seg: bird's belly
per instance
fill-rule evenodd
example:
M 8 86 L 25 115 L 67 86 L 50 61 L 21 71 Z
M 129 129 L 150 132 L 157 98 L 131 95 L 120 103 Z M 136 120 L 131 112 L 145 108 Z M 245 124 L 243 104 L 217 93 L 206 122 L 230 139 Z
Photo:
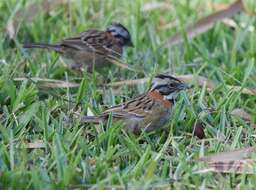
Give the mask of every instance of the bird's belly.
M 77 51 L 68 51 L 64 54 L 62 54 L 62 57 L 66 59 L 69 65 L 74 69 L 80 70 L 86 67 L 88 71 L 92 71 L 93 68 L 97 69 L 109 65 L 109 61 L 107 60 L 105 56 L 100 55 L 90 52 L 83 51 L 79 51 L 75 50 Z
M 148 132 L 155 130 L 156 130 L 163 127 L 169 120 L 171 116 L 171 109 L 170 111 L 169 109 L 162 113 L 156 114 L 155 118 L 153 115 L 152 118 L 153 118 L 151 122 L 149 123 L 148 124 L 148 125 L 145 130 Z
M 165 110 L 164 112 L 160 112 L 152 114 L 150 114 L 144 118 L 135 118 L 137 117 L 126 119 L 125 122 L 124 122 L 127 129 L 132 131 L 133 133 L 138 134 L 142 131 L 144 130 L 147 132 L 149 132 L 160 128 L 163 127 L 170 118 L 171 114 L 171 110 Z

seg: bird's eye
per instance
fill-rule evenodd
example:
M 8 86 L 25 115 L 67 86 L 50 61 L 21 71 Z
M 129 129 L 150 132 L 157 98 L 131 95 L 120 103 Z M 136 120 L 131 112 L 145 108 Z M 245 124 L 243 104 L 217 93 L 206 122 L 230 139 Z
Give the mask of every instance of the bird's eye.
M 176 88 L 177 86 L 177 84 L 175 83 L 170 83 L 169 86 L 171 88 Z

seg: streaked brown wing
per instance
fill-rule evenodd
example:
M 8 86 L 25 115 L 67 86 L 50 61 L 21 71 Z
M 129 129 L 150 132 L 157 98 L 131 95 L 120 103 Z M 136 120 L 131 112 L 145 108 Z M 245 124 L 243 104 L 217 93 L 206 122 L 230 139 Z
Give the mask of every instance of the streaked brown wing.
M 79 50 L 89 50 L 93 51 L 95 49 L 93 39 L 97 38 L 103 32 L 94 29 L 90 29 L 92 30 L 88 30 L 80 34 L 80 36 L 68 38 L 63 40 L 61 40 L 63 41 L 59 44 L 66 47 L 73 48 Z
M 113 58 L 120 57 L 122 52 L 121 48 L 116 48 L 118 47 L 118 43 L 114 37 L 108 33 L 106 32 L 98 31 L 94 31 L 92 35 L 88 34 L 82 36 L 81 39 L 83 42 L 83 43 L 87 44 L 91 47 L 93 48 L 93 49 L 96 53 L 108 56 L 110 59 Z
M 112 55 L 116 56 L 120 56 L 120 52 L 117 52 L 111 48 L 114 44 L 116 40 L 112 37 L 106 34 L 105 32 L 93 29 L 84 32 L 80 34 L 80 36 L 68 38 L 63 40 L 60 44 L 62 46 L 79 50 L 84 50 L 94 52 L 98 54 L 104 55 L 106 56 L 110 55 L 110 59 Z
M 113 117 L 122 118 L 138 117 L 143 118 L 150 112 L 152 106 L 154 105 L 155 101 L 150 97 L 145 94 L 143 94 L 131 100 L 119 105 L 111 107 L 102 114 L 109 114 L 111 111 Z

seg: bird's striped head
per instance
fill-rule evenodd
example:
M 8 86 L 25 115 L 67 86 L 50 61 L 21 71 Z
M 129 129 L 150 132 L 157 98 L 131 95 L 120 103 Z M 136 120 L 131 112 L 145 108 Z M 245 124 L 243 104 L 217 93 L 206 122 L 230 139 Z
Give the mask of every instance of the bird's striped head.
M 107 29 L 106 31 L 110 33 L 116 38 L 117 38 L 122 46 L 130 46 L 132 47 L 133 45 L 129 31 L 121 24 L 119 23 L 112 23 Z
M 152 81 L 152 85 L 150 91 L 158 91 L 162 96 L 163 94 L 164 98 L 171 101 L 175 99 L 176 98 L 179 91 L 184 90 L 189 88 L 187 84 L 184 83 L 178 79 L 172 76 L 168 75 L 161 74 L 156 76 L 155 77 Z

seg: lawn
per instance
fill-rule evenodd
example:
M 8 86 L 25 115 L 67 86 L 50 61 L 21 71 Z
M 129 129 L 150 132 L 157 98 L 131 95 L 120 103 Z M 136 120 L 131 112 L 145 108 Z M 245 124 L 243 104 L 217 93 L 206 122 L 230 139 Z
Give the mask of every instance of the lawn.
M 256 18 L 243 10 L 222 22 L 217 22 L 213 27 L 189 40 L 185 31 L 187 26 L 235 1 L 219 0 L 206 1 L 198 0 L 169 0 L 161 1 L 139 0 L 130 1 L 118 0 L 69 0 L 57 0 L 50 4 L 44 4 L 39 0 L 0 0 L 0 7 L 0 133 L 0 189 L 149 189 L 251 189 L 256 186 L 256 171 L 242 172 L 201 171 L 210 167 L 197 159 L 203 156 L 255 146 L 255 130 L 253 126 L 256 121 L 256 91 L 249 91 L 256 86 Z M 193 85 L 192 89 L 180 93 L 169 121 L 163 130 L 137 135 L 124 131 L 121 123 L 112 123 L 111 118 L 106 126 L 81 124 L 79 117 L 92 113 L 98 115 L 108 107 L 117 104 L 146 91 L 151 81 L 140 83 L 132 80 L 147 78 L 152 79 L 157 73 L 166 73 L 191 77 L 185 81 Z M 114 65 L 109 69 L 91 74 L 72 72 L 56 53 L 42 50 L 23 50 L 22 42 L 57 42 L 66 37 L 70 37 L 90 28 L 104 29 L 113 21 L 121 22 L 131 33 L 134 48 L 126 48 L 121 61 L 130 65 L 133 71 Z M 183 41 L 171 46 L 166 46 L 167 40 L 177 32 L 181 33 Z M 204 130 L 203 136 L 193 133 L 195 125 Z M 243 116 L 242 111 L 251 118 L 249 123 Z M 120 86 L 108 85 L 120 81 L 124 81 Z M 199 76 L 204 77 L 202 82 L 194 79 Z M 214 87 L 209 87 L 209 81 L 214 83 Z M 233 86 L 239 86 L 238 90 L 234 90 Z

